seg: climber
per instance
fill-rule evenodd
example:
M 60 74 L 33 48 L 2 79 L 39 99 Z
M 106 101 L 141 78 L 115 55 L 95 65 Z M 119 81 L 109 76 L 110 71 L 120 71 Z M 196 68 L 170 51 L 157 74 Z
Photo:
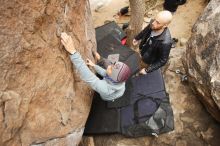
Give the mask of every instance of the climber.
M 172 41 L 171 37 L 170 32 L 167 26 L 171 22 L 172 18 L 172 14 L 168 11 L 162 11 L 160 12 L 159 12 L 154 20 L 150 22 L 150 24 L 141 31 L 133 40 L 133 44 L 134 46 L 138 44 L 140 40 L 140 44 L 139 47 L 141 58 L 142 56 L 142 66 L 140 71 L 139 74 L 146 74 L 155 70 L 156 70 L 165 65 L 168 59 L 170 51 L 172 45 Z
M 131 72 L 129 67 L 125 64 L 116 60 L 112 63 L 110 59 L 111 64 L 108 65 L 106 70 L 99 66 L 94 64 L 91 60 L 87 59 L 87 63 L 85 63 L 82 59 L 80 54 L 76 50 L 72 39 L 71 36 L 67 35 L 66 33 L 62 33 L 61 36 L 61 41 L 67 51 L 71 54 L 70 57 L 72 62 L 75 66 L 79 73 L 82 80 L 89 84 L 92 89 L 99 93 L 102 99 L 108 101 L 113 101 L 118 98 L 122 96 L 125 90 L 125 82 L 129 77 Z M 103 79 L 99 79 L 88 67 L 89 66 L 94 67 L 95 71 L 100 75 L 104 78 Z

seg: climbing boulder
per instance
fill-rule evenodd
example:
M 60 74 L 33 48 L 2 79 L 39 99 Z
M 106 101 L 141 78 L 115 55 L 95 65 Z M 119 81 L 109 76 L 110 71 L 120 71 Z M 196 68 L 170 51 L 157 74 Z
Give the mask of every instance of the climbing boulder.
M 91 91 L 86 84 L 81 81 L 70 60 L 69 55 L 63 48 L 60 41 L 60 33 L 64 31 L 72 36 L 77 50 L 82 54 L 83 58 L 88 57 L 92 59 L 91 50 L 95 48 L 95 38 L 90 11 L 89 2 L 86 0 L 68 0 L 62 1 L 52 0 L 48 1 L 42 0 L 29 1 L 23 0 L 1 0 L 0 11 L 0 134 L 0 146 L 24 146 L 41 144 L 62 146 L 69 145 L 77 145 L 80 140 L 83 133 L 84 127 L 91 105 Z
M 188 74 L 190 85 L 193 90 L 197 95 L 197 96 L 205 106 L 206 108 L 216 120 L 220 122 L 220 34 L 220 23 L 219 25 L 220 19 L 220 0 L 212 0 L 208 5 L 200 17 L 195 24 L 192 30 L 192 35 L 189 41 L 187 46 L 185 68 Z

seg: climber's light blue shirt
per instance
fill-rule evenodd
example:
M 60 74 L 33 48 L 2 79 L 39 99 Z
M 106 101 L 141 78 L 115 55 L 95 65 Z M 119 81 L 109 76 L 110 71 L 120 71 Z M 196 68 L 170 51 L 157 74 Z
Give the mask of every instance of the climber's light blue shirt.
M 101 80 L 90 70 L 81 57 L 81 55 L 77 52 L 70 56 L 71 58 L 72 63 L 74 64 L 79 73 L 82 80 L 89 84 L 92 89 L 99 93 L 102 99 L 108 101 L 112 101 L 120 97 L 124 94 L 125 88 L 125 82 L 114 84 L 106 78 L 105 78 L 102 80 Z M 106 75 L 106 70 L 101 67 L 97 65 L 95 65 L 94 68 L 98 74 L 99 74 L 103 77 L 107 76 Z

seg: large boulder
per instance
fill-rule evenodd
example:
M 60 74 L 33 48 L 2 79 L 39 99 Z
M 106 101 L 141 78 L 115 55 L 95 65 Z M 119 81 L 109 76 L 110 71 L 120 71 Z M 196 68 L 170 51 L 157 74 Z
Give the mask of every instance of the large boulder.
M 95 49 L 95 36 L 91 17 L 89 4 L 88 0 L 67 0 L 63 1 L 51 0 L 36 0 L 32 1 L 20 0 L 1 0 L 0 11 L 0 134 L 0 146 L 20 146 L 37 145 L 40 143 L 43 145 L 54 145 L 58 146 L 75 145 L 79 142 L 83 133 L 84 126 L 91 106 L 91 97 L 90 88 L 82 82 L 73 67 L 68 54 L 63 48 L 60 42 L 60 32 L 65 31 L 73 37 L 77 49 L 85 57 L 91 58 L 91 49 Z
M 186 54 L 186 61 L 185 67 L 188 74 L 189 78 L 190 85 L 193 90 L 197 94 L 199 99 L 200 99 L 207 109 L 216 120 L 220 122 L 220 22 L 220 0 L 212 0 L 208 5 L 205 10 L 203 14 L 197 21 L 192 30 L 192 35 L 188 43 Z

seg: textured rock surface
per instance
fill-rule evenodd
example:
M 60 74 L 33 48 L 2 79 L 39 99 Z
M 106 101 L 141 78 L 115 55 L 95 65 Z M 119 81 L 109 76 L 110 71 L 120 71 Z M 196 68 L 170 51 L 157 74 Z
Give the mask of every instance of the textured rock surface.
M 220 34 L 220 0 L 212 0 L 209 4 L 205 10 L 203 14 L 198 20 L 194 26 L 192 30 L 193 30 L 193 34 L 188 43 L 186 55 L 186 69 L 189 76 L 190 81 L 192 89 L 193 89 L 207 109 L 210 112 L 214 118 L 220 122 Z
M 95 49 L 94 30 L 92 24 L 89 4 L 87 0 L 67 0 L 63 1 L 51 0 L 37 0 L 33 1 L 19 0 L 1 0 L 0 11 L 0 91 L 0 145 L 5 146 L 36 145 L 40 143 L 47 146 L 52 145 L 74 145 L 80 140 L 85 122 L 89 112 L 91 101 L 91 95 L 90 90 L 79 78 L 76 71 L 73 68 L 68 55 L 64 50 L 61 45 L 59 36 L 62 31 L 65 31 L 72 35 L 77 48 L 83 55 L 83 57 L 91 57 L 91 49 Z

